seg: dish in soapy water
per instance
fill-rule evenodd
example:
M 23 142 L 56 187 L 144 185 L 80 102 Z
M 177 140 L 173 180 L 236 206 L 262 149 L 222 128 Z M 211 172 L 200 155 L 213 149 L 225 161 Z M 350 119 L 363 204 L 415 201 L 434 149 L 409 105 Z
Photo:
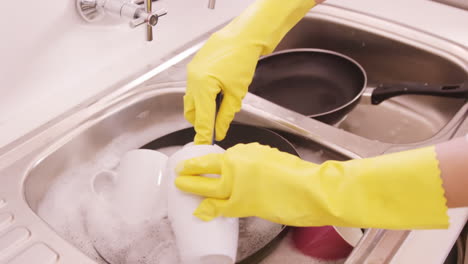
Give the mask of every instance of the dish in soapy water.
M 204 221 L 194 216 L 194 211 L 197 209 L 204 198 L 201 196 L 184 192 L 177 188 L 174 183 L 177 177 L 176 168 L 179 163 L 185 160 L 209 154 L 219 153 L 224 153 L 225 150 L 216 145 L 197 145 L 189 143 L 180 150 L 169 157 L 166 166 L 165 177 L 169 183 L 167 186 L 167 201 L 168 215 L 175 237 L 179 255 L 181 262 L 189 264 L 196 263 L 230 264 L 235 263 L 238 243 L 239 218 L 216 217 L 210 221 Z M 218 178 L 220 175 L 204 174 L 204 177 L 214 178 Z
M 84 218 L 84 225 L 92 242 L 93 247 L 100 258 L 100 263 L 164 263 L 171 264 L 180 263 L 173 228 L 167 216 L 167 208 L 163 208 L 165 203 L 157 202 L 163 200 L 165 193 L 161 191 L 167 188 L 164 179 L 158 188 L 152 188 L 146 192 L 136 192 L 129 184 L 121 184 L 119 175 L 113 175 L 113 181 L 101 181 L 101 177 L 107 179 L 109 173 L 98 173 L 93 181 L 101 184 L 101 188 L 95 188 L 96 194 L 101 199 L 95 199 L 93 206 L 88 206 Z M 239 240 L 236 259 L 242 261 L 261 249 L 266 245 L 283 230 L 283 226 L 253 217 L 239 219 Z M 158 152 L 152 153 L 148 150 L 133 150 L 126 154 L 121 161 L 117 171 L 129 172 L 128 160 L 138 167 L 157 166 Z M 128 213 L 131 208 L 124 209 L 121 205 L 126 200 L 131 203 L 133 199 L 128 195 L 140 193 L 148 198 L 145 206 L 146 210 L 135 209 L 133 213 Z M 154 185 L 149 177 L 143 177 L 148 185 Z M 136 184 L 143 190 L 142 185 L 146 183 L 142 181 Z M 133 159 L 136 155 L 146 159 Z M 140 205 L 142 201 L 138 200 L 135 206 Z M 121 170 L 122 166 L 128 170 Z M 102 186 L 105 182 L 108 186 Z M 124 198 L 120 203 L 119 199 Z
M 257 263 L 267 256 L 274 247 L 284 236 L 290 229 L 280 224 L 273 223 L 256 217 L 239 218 L 239 237 L 237 259 L 237 263 Z M 229 132 L 224 140 L 215 143 L 225 149 L 240 143 L 247 143 L 256 142 L 276 148 L 280 150 L 294 155 L 299 156 L 292 144 L 278 134 L 268 129 L 247 125 L 233 123 L 230 127 Z M 195 135 L 194 128 L 189 128 L 180 130 L 158 138 L 142 147 L 144 149 L 150 149 L 159 151 L 165 153 L 173 153 L 183 146 L 192 142 Z
M 38 205 L 38 215 L 62 237 L 97 263 L 106 263 L 96 252 L 95 245 L 100 244 L 100 252 L 104 257 L 111 256 L 111 264 L 128 263 L 174 264 L 178 262 L 178 255 L 172 230 L 163 208 L 154 207 L 145 219 L 140 219 L 140 225 L 132 225 L 125 221 L 125 212 L 117 209 L 116 203 L 105 199 L 110 199 L 111 195 L 101 195 L 101 199 L 97 199 L 95 192 L 110 192 L 114 186 L 113 173 L 122 157 L 127 151 L 140 147 L 141 143 L 136 145 L 133 138 L 128 135 L 123 135 L 114 140 L 105 148 L 95 154 L 96 158 L 87 163 L 82 163 L 62 172 L 53 183 L 46 195 Z M 268 256 L 275 245 L 281 241 L 289 228 L 257 218 L 250 217 L 239 219 L 240 230 L 237 257 L 237 263 L 259 263 L 264 257 Z M 181 146 L 192 141 L 194 134 L 193 129 L 186 141 L 171 146 Z M 235 135 L 237 126 L 231 126 L 229 138 Z M 156 199 L 145 199 L 145 202 L 158 204 Z M 256 141 L 256 134 L 245 137 Z M 100 180 L 94 184 L 94 177 L 97 173 Z M 172 145 L 159 145 L 159 148 L 169 147 Z M 176 151 L 176 147 L 164 151 Z M 222 141 L 223 148 L 229 147 L 224 145 L 227 141 Z M 269 144 L 265 141 L 257 140 L 264 144 Z M 270 131 L 260 133 L 264 136 Z M 147 138 L 144 142 L 151 142 Z M 243 143 L 249 143 L 245 139 Z M 260 128 L 255 131 L 263 130 Z

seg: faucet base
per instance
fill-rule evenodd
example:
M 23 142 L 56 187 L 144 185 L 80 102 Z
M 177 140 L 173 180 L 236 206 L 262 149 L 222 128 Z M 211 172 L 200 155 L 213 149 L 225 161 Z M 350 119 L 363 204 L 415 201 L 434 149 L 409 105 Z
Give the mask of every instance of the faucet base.
M 78 12 L 82 18 L 88 22 L 94 22 L 101 19 L 106 13 L 116 16 L 120 18 L 130 20 L 129 26 L 133 28 L 146 24 L 147 30 L 147 41 L 153 41 L 153 36 L 152 29 L 158 22 L 160 17 L 165 15 L 168 13 L 164 8 L 155 12 L 152 11 L 152 0 L 77 0 L 76 3 Z
M 88 22 L 92 22 L 97 21 L 103 18 L 105 14 L 103 8 L 98 5 L 96 0 L 80 0 L 76 1 L 77 10 L 81 17 Z

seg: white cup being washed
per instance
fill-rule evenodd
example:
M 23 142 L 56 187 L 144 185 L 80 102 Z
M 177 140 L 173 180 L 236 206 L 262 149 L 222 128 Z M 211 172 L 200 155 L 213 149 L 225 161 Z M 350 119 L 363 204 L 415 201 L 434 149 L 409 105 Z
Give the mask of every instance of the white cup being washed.
M 183 264 L 230 264 L 235 263 L 238 243 L 239 224 L 237 218 L 231 218 L 219 217 L 210 221 L 203 221 L 194 216 L 193 213 L 203 199 L 203 197 L 183 192 L 176 187 L 174 183 L 176 176 L 175 168 L 181 161 L 211 153 L 222 153 L 225 151 L 218 146 L 208 145 L 196 145 L 188 144 L 168 158 L 167 175 L 169 180 L 168 193 L 168 214 L 176 240 L 180 258 Z M 204 175 L 210 177 L 217 177 L 217 175 Z

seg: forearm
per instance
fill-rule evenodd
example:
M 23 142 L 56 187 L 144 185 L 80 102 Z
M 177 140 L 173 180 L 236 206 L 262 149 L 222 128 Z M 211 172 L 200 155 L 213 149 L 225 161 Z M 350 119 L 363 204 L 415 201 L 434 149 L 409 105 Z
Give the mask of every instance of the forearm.
M 247 42 L 255 42 L 263 47 L 261 55 L 271 53 L 288 31 L 303 18 L 310 9 L 318 3 L 324 0 L 315 1 L 313 0 L 257 0 L 245 10 L 228 25 L 218 33 L 222 35 L 224 31 L 237 35 Z
M 442 228 L 447 223 L 446 208 L 463 207 L 468 206 L 468 138 L 461 137 L 429 147 L 417 149 L 370 158 L 345 162 L 326 162 L 319 167 L 317 172 L 310 174 L 321 178 L 319 188 L 329 191 L 321 196 L 329 198 L 324 200 L 324 205 L 339 212 L 345 212 L 348 208 L 358 214 L 347 213 L 347 225 L 363 224 L 367 226 L 377 223 L 380 227 L 391 228 Z M 346 202 L 336 199 L 334 195 L 338 189 L 341 197 L 347 197 Z M 367 215 L 370 219 L 352 218 L 360 215 Z M 333 186 L 333 188 L 321 188 L 324 186 Z M 311 194 L 320 193 L 320 189 Z M 388 221 L 394 217 L 395 222 Z
M 441 171 L 441 176 L 442 180 L 448 207 L 452 208 L 457 207 L 463 207 L 468 206 L 468 134 L 467 137 L 461 137 L 436 145 L 436 151 L 439 162 L 439 167 Z
M 370 227 L 395 229 L 447 228 L 448 222 L 446 202 L 435 147 L 428 147 L 383 155 L 371 158 L 351 160 L 346 162 L 328 161 L 319 166 L 311 175 L 313 184 L 316 189 L 311 195 L 319 195 L 325 199 L 310 199 L 316 201 L 323 200 L 323 207 L 337 215 L 339 221 L 334 225 Z M 315 178 L 319 178 L 318 182 Z

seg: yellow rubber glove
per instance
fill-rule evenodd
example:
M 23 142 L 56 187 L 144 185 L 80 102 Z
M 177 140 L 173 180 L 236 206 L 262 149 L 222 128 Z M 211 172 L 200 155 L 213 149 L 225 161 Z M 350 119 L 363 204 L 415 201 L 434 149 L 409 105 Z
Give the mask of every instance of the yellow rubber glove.
M 184 98 L 184 111 L 185 117 L 196 129 L 195 144 L 211 144 L 213 129 L 215 123 L 216 95 L 222 91 L 224 95 L 216 120 L 216 140 L 223 140 L 236 112 L 240 110 L 242 100 L 247 92 L 260 56 L 271 53 L 285 35 L 316 3 L 312 0 L 257 0 L 239 16 L 221 30 L 213 34 L 188 65 L 188 72 L 187 89 Z
M 178 165 L 178 172 L 180 176 L 176 178 L 176 186 L 182 190 L 206 197 L 193 214 L 200 218 L 207 221 L 219 216 L 234 217 L 256 216 L 274 222 L 294 226 L 315 226 L 330 225 L 369 228 L 404 229 L 417 229 L 448 228 L 447 206 L 434 147 L 430 147 L 385 155 L 373 158 L 345 161 L 328 161 L 320 165 L 304 161 L 297 157 L 257 143 L 235 145 L 222 154 L 212 154 L 188 160 Z M 221 178 L 209 178 L 198 176 L 200 174 L 220 174 Z

